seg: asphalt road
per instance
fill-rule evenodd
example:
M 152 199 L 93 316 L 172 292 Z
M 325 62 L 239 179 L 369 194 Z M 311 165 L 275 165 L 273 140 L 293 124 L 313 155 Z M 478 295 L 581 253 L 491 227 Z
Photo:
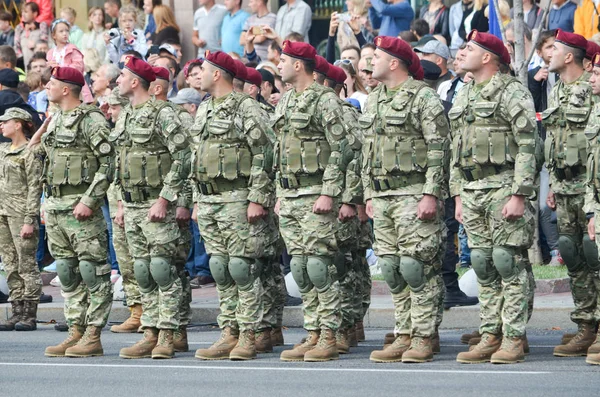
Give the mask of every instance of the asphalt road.
M 208 346 L 218 338 L 219 332 L 212 327 L 194 328 L 189 333 L 191 352 L 179 354 L 173 360 L 125 360 L 118 357 L 119 349 L 134 343 L 141 338 L 141 334 L 112 334 L 107 331 L 102 335 L 105 357 L 82 359 L 47 358 L 42 354 L 46 346 L 61 342 L 67 333 L 55 332 L 51 326 L 41 326 L 37 332 L 0 332 L 0 396 L 150 396 L 176 396 L 193 394 L 205 396 L 387 396 L 503 396 L 567 396 L 597 395 L 600 388 L 600 366 L 587 365 L 584 358 L 559 359 L 552 356 L 552 347 L 558 342 L 563 331 L 528 330 L 531 352 L 523 364 L 505 366 L 457 364 L 455 358 L 457 353 L 467 348 L 457 341 L 464 330 L 448 330 L 441 333 L 442 351 L 433 362 L 425 364 L 375 364 L 367 360 L 371 351 L 379 348 L 386 330 L 376 329 L 367 330 L 367 341 L 337 361 L 322 363 L 284 363 L 279 360 L 279 353 L 285 348 L 279 347 L 271 354 L 260 355 L 258 359 L 248 362 L 213 361 L 205 362 L 194 358 L 195 349 Z M 304 330 L 291 329 L 284 332 L 288 348 L 303 336 Z

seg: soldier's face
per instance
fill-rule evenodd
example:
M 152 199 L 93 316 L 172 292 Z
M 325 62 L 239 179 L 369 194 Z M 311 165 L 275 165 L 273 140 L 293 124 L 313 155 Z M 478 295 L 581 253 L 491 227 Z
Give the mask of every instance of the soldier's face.
M 17 122 L 13 119 L 12 120 L 4 121 L 5 122 L 0 122 L 0 131 L 4 137 L 9 139 L 15 135 Z
M 477 45 L 473 43 L 469 42 L 463 52 L 463 58 L 460 66 L 464 71 L 468 71 L 473 72 L 479 70 L 483 65 L 483 59 L 485 52 L 482 48 Z
M 211 89 L 213 85 L 213 79 L 214 71 L 212 66 L 205 62 L 201 67 L 200 86 L 202 91 L 205 91 L 210 92 Z
M 62 94 L 62 89 L 63 87 L 61 83 L 53 78 L 51 78 L 49 82 L 47 84 L 45 88 L 46 88 L 48 99 L 50 102 L 54 102 L 58 103 L 60 101 Z
M 119 91 L 122 96 L 128 96 L 132 94 L 132 84 L 133 76 L 131 72 L 126 69 L 122 69 L 119 77 L 117 80 L 117 84 L 119 88 Z
M 589 80 L 592 88 L 592 91 L 594 95 L 599 95 L 600 93 L 600 67 L 596 66 L 594 66 L 592 70 L 591 76 Z
M 287 55 L 281 54 L 280 61 L 277 67 L 280 73 L 283 82 L 288 83 L 292 83 L 295 78 L 295 71 L 294 66 L 295 60 Z
M 565 47 L 562 43 L 554 42 L 552 49 L 552 53 L 548 68 L 550 72 L 556 72 L 560 73 L 564 67 L 565 63 L 565 56 L 566 54 Z
M 390 61 L 391 56 L 380 49 L 376 49 L 374 53 L 371 61 L 371 65 L 373 69 L 372 78 L 380 81 L 382 77 L 386 76 L 389 71 Z

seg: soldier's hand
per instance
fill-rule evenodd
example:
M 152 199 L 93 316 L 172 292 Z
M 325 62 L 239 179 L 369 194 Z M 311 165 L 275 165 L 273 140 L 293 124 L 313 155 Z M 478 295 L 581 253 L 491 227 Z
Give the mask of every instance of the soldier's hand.
M 524 213 L 525 205 L 525 196 L 516 195 L 512 195 L 509 200 L 503 208 L 502 213 L 503 217 L 508 220 L 516 220 L 522 218 Z
M 327 196 L 321 195 L 316 201 L 314 205 L 313 206 L 313 213 L 318 214 L 325 214 L 331 212 L 333 207 L 333 200 L 331 197 Z
M 591 217 L 588 223 L 588 228 L 587 226 L 588 232 L 588 234 L 590 238 L 590 240 L 595 241 L 595 217 Z
M 195 202 L 193 209 L 191 217 L 192 220 L 197 223 L 198 217 L 198 207 L 196 203 Z
M 265 217 L 268 215 L 268 211 L 261 205 L 253 202 L 250 202 L 248 206 L 247 213 L 248 222 L 252 224 Z
M 163 222 L 166 217 L 167 211 L 168 201 L 162 197 L 159 197 L 157 201 L 153 204 L 149 211 L 148 218 L 150 222 Z
M 176 215 L 175 217 L 178 224 L 180 228 L 184 227 L 189 226 L 189 222 L 191 214 L 190 213 L 189 209 L 184 207 L 177 207 L 176 210 Z
M 417 217 L 421 220 L 430 220 L 435 218 L 437 211 L 437 201 L 436 197 L 431 195 L 425 194 L 419 202 L 417 210 Z
M 370 219 L 373 219 L 374 214 L 372 200 L 367 200 L 366 202 L 365 211 L 367 215 Z
M 34 232 L 34 228 L 33 224 L 24 224 L 21 229 L 20 233 L 20 237 L 23 239 L 28 239 L 32 237 L 33 237 Z
M 121 201 L 117 201 L 117 211 L 114 218 L 114 221 L 119 227 L 124 228 L 124 209 L 123 205 Z
M 555 196 L 552 190 L 549 190 L 546 200 L 546 203 L 549 208 L 553 211 L 557 210 L 556 209 L 556 205 Z
M 454 197 L 455 201 L 455 219 L 461 224 L 463 224 L 463 213 L 462 200 L 460 196 L 456 196 Z
M 274 207 L 274 211 L 277 216 L 279 216 L 280 210 L 280 206 L 281 204 L 280 199 L 277 199 L 276 203 Z
M 84 221 L 88 219 L 93 215 L 93 210 L 88 207 L 84 204 L 80 202 L 76 206 L 73 212 L 74 217 L 79 221 Z
M 40 143 L 41 141 L 41 137 L 47 130 L 47 128 L 50 122 L 52 117 L 50 115 L 43 123 L 40 127 L 35 133 L 30 140 L 28 144 L 28 148 L 30 148 Z
M 338 218 L 341 222 L 345 222 L 350 220 L 356 216 L 356 212 L 353 206 L 346 204 L 342 204 L 342 205 L 339 210 L 338 214 Z
M 359 221 L 364 224 L 364 223 L 368 222 L 369 218 L 368 214 L 367 216 L 365 205 L 357 205 L 356 208 Z

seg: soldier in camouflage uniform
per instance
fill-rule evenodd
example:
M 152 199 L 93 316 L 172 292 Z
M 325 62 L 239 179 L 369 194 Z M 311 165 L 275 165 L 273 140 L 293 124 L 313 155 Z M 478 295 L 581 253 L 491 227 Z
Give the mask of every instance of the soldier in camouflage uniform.
M 456 361 L 464 363 L 516 363 L 524 360 L 523 341 L 528 314 L 527 301 L 529 283 L 523 257 L 532 242 L 534 223 L 533 208 L 527 198 L 535 193 L 534 183 L 537 172 L 536 156 L 537 136 L 533 101 L 530 93 L 517 79 L 499 72 L 501 64 L 510 65 L 510 57 L 501 40 L 490 34 L 471 31 L 461 68 L 473 73 L 475 79 L 460 90 L 449 114 L 453 134 L 450 182 L 450 193 L 455 199 L 457 220 L 463 224 L 468 235 L 473 268 L 478 278 L 481 323 L 480 328 L 481 340 L 471 351 L 460 353 Z
M 587 178 L 585 202 L 584 206 L 589 222 L 583 248 L 587 265 L 591 270 L 591 284 L 587 285 L 589 289 L 600 290 L 600 262 L 598 258 L 598 247 L 593 248 L 587 244 L 587 239 L 600 245 L 600 224 L 596 225 L 595 221 L 600 215 L 600 104 L 596 102 L 591 113 L 585 131 L 585 136 L 587 140 Z M 600 95 L 600 52 L 592 57 L 593 69 L 590 78 L 591 91 L 595 96 Z M 600 332 L 592 345 L 588 348 L 586 362 L 595 365 L 600 365 Z M 598 301 L 600 297 L 596 296 L 596 307 L 593 318 L 596 322 L 600 320 L 600 305 Z
M 334 262 L 338 249 L 335 236 L 339 205 L 345 188 L 347 164 L 354 158 L 351 147 L 354 138 L 347 130 L 343 118 L 343 109 L 338 98 L 332 90 L 321 86 L 313 81 L 316 50 L 308 44 L 285 41 L 279 67 L 283 81 L 293 86 L 281 99 L 272 118 L 277 136 L 277 146 L 275 157 L 277 172 L 276 181 L 278 202 L 276 208 L 280 222 L 280 231 L 291 257 L 291 270 L 306 306 L 311 291 L 316 288 L 317 309 L 318 329 L 308 329 L 309 335 L 305 342 L 280 354 L 283 361 L 325 361 L 339 359 L 335 335 L 341 322 L 339 283 Z M 354 209 L 344 202 L 348 217 L 354 216 Z
M 218 317 L 222 337 L 209 348 L 197 350 L 195 357 L 206 360 L 230 359 L 235 360 L 248 360 L 256 357 L 255 334 L 263 317 L 261 267 L 269 263 L 263 259 L 271 257 L 275 253 L 266 251 L 275 245 L 278 236 L 268 232 L 274 225 L 269 223 L 269 210 L 273 205 L 273 183 L 270 177 L 272 156 L 272 144 L 269 138 L 268 122 L 258 103 L 247 95 L 233 91 L 233 77 L 239 72 L 232 58 L 223 52 L 218 51 L 208 55 L 202 66 L 202 88 L 211 94 L 211 98 L 201 104 L 191 131 L 192 147 L 192 171 L 190 175 L 194 192 L 194 211 L 207 253 L 211 255 L 209 263 L 212 274 L 216 282 L 221 312 Z
M 189 166 L 189 146 L 187 133 L 175 111 L 169 106 L 165 106 L 148 93 L 149 85 L 156 78 L 152 67 L 142 60 L 129 56 L 117 82 L 121 93 L 129 98 L 132 105 L 122 112 L 110 137 L 117 150 L 117 170 L 115 179 L 120 197 L 115 221 L 124 226 L 131 255 L 134 259 L 134 272 L 142 294 L 143 314 L 141 320 L 144 338 L 131 347 L 120 349 L 121 358 L 172 358 L 174 354 L 173 336 L 179 326 L 182 285 L 174 261 L 177 254 L 177 246 L 180 233 L 175 218 L 176 203 L 184 185 Z
M 43 177 L 45 200 L 44 204 L 46 227 L 49 249 L 56 261 L 57 271 L 61 284 L 61 292 L 65 300 L 65 316 L 69 330 L 69 337 L 59 345 L 46 348 L 45 355 L 52 357 L 62 356 L 83 357 L 103 355 L 100 334 L 107 321 L 112 304 L 113 288 L 110 278 L 111 266 L 107 262 L 107 233 L 105 220 L 100 209 L 110 182 L 112 173 L 113 147 L 107 139 L 109 132 L 105 117 L 98 108 L 81 104 L 78 97 L 86 81 L 78 70 L 68 67 L 54 67 L 52 77 L 46 87 L 49 101 L 56 103 L 60 110 L 54 114 L 46 129 L 41 127 L 31 140 L 30 145 L 38 143 L 41 137 L 41 145 L 36 147 L 36 153 L 45 156 Z
M 10 142 L 0 144 L 0 255 L 3 261 L 12 309 L 12 316 L 6 321 L 0 323 L 0 331 L 7 331 L 15 329 L 19 331 L 36 330 L 37 308 L 42 288 L 42 282 L 35 258 L 39 235 L 38 222 L 41 188 L 39 181 L 42 169 L 41 162 L 27 146 L 27 139 L 32 135 L 33 126 L 31 114 L 19 108 L 9 108 L 0 118 L 0 130 L 5 139 L 10 139 Z
M 575 309 L 571 314 L 571 320 L 578 325 L 578 333 L 566 343 L 555 347 L 553 355 L 561 357 L 585 356 L 588 348 L 594 343 L 597 321 L 595 314 L 597 307 L 598 291 L 592 280 L 597 270 L 590 267 L 591 263 L 586 258 L 585 251 L 595 249 L 595 244 L 586 234 L 587 226 L 586 212 L 584 205 L 586 174 L 586 143 L 584 131 L 594 100 L 589 82 L 589 73 L 584 71 L 582 62 L 586 52 L 587 42 L 583 36 L 558 30 L 549 70 L 560 74 L 560 79 L 554 86 L 548 98 L 548 107 L 543 114 L 543 123 L 547 132 L 545 147 L 545 161 L 550 174 L 550 189 L 547 200 L 548 206 L 557 212 L 557 224 L 559 235 L 558 244 L 560 253 L 567 267 Z M 594 253 L 592 259 L 598 256 Z

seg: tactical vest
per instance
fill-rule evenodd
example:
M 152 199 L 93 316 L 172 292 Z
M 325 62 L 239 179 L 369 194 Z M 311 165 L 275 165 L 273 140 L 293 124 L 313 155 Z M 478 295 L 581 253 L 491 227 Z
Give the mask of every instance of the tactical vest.
M 579 80 L 569 87 L 571 92 L 568 98 L 561 98 L 559 106 L 546 109 L 542 115 L 544 127 L 553 133 L 545 140 L 544 151 L 545 157 L 549 170 L 553 171 L 558 180 L 569 180 L 585 172 L 587 154 L 585 130 L 592 105 L 592 94 L 591 89 L 587 81 Z
M 452 130 L 457 132 L 452 143 L 454 166 L 459 167 L 464 178 L 468 181 L 478 180 L 514 168 L 514 163 L 519 150 L 512 131 L 511 123 L 501 111 L 501 101 L 505 90 L 513 83 L 520 84 L 515 78 L 497 75 L 487 84 L 475 98 L 470 97 L 471 84 L 463 88 L 467 93 L 463 102 L 455 103 L 448 114 Z M 517 119 L 517 124 L 521 121 Z
M 191 134 L 196 145 L 192 150 L 194 159 L 193 166 L 194 177 L 198 185 L 199 191 L 205 194 L 215 194 L 221 192 L 226 192 L 244 188 L 248 186 L 252 163 L 252 154 L 244 130 L 243 119 L 238 113 L 239 106 L 246 100 L 252 100 L 249 96 L 239 93 L 232 93 L 218 108 L 207 114 L 203 114 L 197 117 L 198 122 L 191 128 Z M 246 125 L 247 128 L 252 129 L 254 125 Z
M 94 179 L 95 174 L 99 168 L 99 162 L 95 155 L 83 138 L 80 124 L 87 115 L 93 112 L 101 113 L 98 107 L 82 105 L 68 113 L 61 113 L 60 117 L 54 117 L 48 128 L 48 133 L 44 137 L 44 143 L 48 149 L 48 154 L 44 163 L 45 193 L 47 197 L 54 196 L 59 197 L 67 195 L 84 193 Z
M 363 159 L 366 171 L 371 177 L 373 184 L 372 188 L 376 191 L 399 188 L 413 184 L 424 182 L 427 169 L 427 145 L 423 137 L 420 121 L 416 119 L 412 111 L 415 99 L 422 88 L 427 86 L 419 81 L 410 79 L 399 89 L 390 102 L 386 101 L 386 91 L 381 87 L 374 98 L 369 100 L 365 114 L 359 117 L 359 123 L 365 135 L 365 142 L 363 146 Z
M 331 91 L 324 87 L 313 85 L 309 92 L 305 92 L 297 98 L 293 91 L 283 99 L 284 104 L 274 116 L 274 128 L 279 131 L 280 139 L 275 150 L 275 163 L 279 173 L 281 186 L 286 189 L 293 189 L 301 187 L 313 186 L 322 184 L 322 177 L 325 169 L 329 162 L 331 152 L 331 148 L 322 127 L 315 118 L 315 114 L 322 113 L 317 107 L 322 96 Z

